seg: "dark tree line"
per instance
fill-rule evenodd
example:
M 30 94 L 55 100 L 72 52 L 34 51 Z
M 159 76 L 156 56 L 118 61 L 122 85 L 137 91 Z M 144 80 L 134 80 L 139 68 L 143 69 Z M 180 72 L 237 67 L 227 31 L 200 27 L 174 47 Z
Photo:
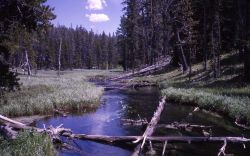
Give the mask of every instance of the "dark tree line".
M 244 77 L 250 81 L 250 0 L 123 0 L 124 10 L 124 14 L 121 19 L 121 25 L 117 32 L 117 40 L 118 48 L 122 55 L 124 69 L 133 69 L 142 65 L 149 65 L 155 63 L 169 55 L 173 57 L 173 65 L 177 66 L 181 66 L 184 72 L 192 72 L 192 64 L 201 61 L 204 63 L 204 70 L 212 69 L 214 77 L 219 77 L 221 74 L 221 58 L 222 54 L 238 51 L 239 59 L 244 65 Z M 208 64 L 209 60 L 213 63 Z
M 102 34 L 96 34 L 92 31 L 87 31 L 84 27 L 69 28 L 62 26 L 57 26 L 59 27 L 50 28 L 50 30 L 45 33 L 39 33 L 35 32 L 31 34 L 28 34 L 28 37 L 23 37 L 26 36 L 21 34 L 19 44 L 24 46 L 26 41 L 30 43 L 26 44 L 30 47 L 27 51 L 30 62 L 33 69 L 58 69 L 59 53 L 60 55 L 61 69 L 73 69 L 77 68 L 81 69 L 85 68 L 90 69 L 109 69 L 117 67 L 119 58 L 115 47 L 116 43 L 116 37 L 112 34 L 107 35 L 103 32 Z M 11 57 L 11 61 L 13 66 L 18 67 L 22 66 L 26 60 L 26 54 L 24 50 L 19 48 L 14 53 Z
M 11 67 L 20 67 L 28 69 L 29 73 L 31 69 L 57 69 L 61 67 L 63 69 L 84 68 L 93 69 L 106 69 L 115 68 L 121 63 L 125 70 L 134 69 L 138 67 L 154 64 L 169 56 L 173 58 L 172 64 L 175 66 L 181 66 L 184 73 L 191 73 L 193 64 L 199 62 L 203 62 L 204 66 L 204 70 L 211 70 L 215 78 L 221 76 L 221 58 L 222 54 L 237 52 L 238 54 L 237 58 L 244 66 L 244 75 L 246 80 L 250 80 L 250 0 L 123 0 L 124 14 L 121 18 L 121 23 L 116 35 L 106 34 L 96 34 L 92 31 L 88 31 L 82 27 L 72 28 L 67 28 L 63 26 L 51 27 L 50 21 L 55 18 L 53 11 L 50 7 L 45 5 L 46 0 L 35 0 L 31 1 L 23 0 L 0 0 L 0 90 L 12 89 L 18 84 L 16 76 L 8 69 Z
M 54 16 L 50 7 L 45 5 L 46 0 L 34 0 L 30 1 L 26 0 L 1 0 L 0 3 L 0 94 L 6 90 L 13 90 L 18 84 L 18 80 L 15 74 L 9 70 L 10 65 L 9 63 L 9 59 L 12 53 L 20 45 L 16 43 L 16 38 L 15 34 L 19 33 L 24 33 L 28 34 L 34 31 L 44 31 L 50 24 L 50 20 L 54 19 Z M 27 47 L 21 47 L 25 49 Z
M 10 70 L 13 67 L 20 67 L 28 71 L 29 76 L 32 70 L 41 69 L 53 69 L 58 70 L 58 68 L 62 69 L 84 68 L 93 69 L 108 69 L 118 67 L 119 57 L 116 47 L 116 39 L 115 35 L 101 33 L 103 34 L 96 34 L 92 31 L 87 31 L 84 27 L 71 28 L 67 28 L 63 26 L 52 27 L 50 21 L 54 19 L 53 9 L 49 6 L 45 4 L 46 0 L 35 0 L 31 1 L 25 0 L 1 0 L 0 3 L 0 95 L 3 91 L 10 90 L 14 90 L 14 88 L 18 86 L 18 79 L 16 74 Z

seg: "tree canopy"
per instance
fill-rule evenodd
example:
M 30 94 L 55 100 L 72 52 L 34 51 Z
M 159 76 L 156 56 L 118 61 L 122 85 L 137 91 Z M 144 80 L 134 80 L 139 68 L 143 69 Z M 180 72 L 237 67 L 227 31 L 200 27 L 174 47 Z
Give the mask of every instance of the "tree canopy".
M 19 44 L 14 44 L 18 41 L 15 35 L 17 35 L 21 31 L 29 33 L 33 31 L 43 31 L 50 26 L 50 20 L 54 19 L 55 15 L 51 12 L 54 10 L 45 4 L 46 0 L 35 0 L 31 1 L 27 0 L 1 0 L 0 3 L 0 61 L 0 66 L 1 70 L 0 79 L 0 90 L 12 90 L 18 85 L 16 75 L 9 71 L 9 66 L 8 62 L 11 50 L 16 46 L 19 46 Z

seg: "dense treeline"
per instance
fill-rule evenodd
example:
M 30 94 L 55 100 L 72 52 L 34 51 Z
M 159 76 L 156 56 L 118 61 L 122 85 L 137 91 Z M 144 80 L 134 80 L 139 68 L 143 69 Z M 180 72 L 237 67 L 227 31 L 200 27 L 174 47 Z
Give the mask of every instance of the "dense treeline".
M 61 69 L 66 69 L 84 68 L 93 69 L 91 68 L 100 69 L 108 69 L 116 67 L 118 63 L 118 55 L 114 54 L 116 53 L 115 45 L 116 41 L 116 37 L 113 35 L 107 35 L 103 32 L 102 34 L 96 34 L 92 31 L 87 31 L 84 27 L 69 28 L 62 26 L 51 28 L 48 32 L 44 33 L 39 33 L 35 32 L 31 34 L 24 35 L 24 34 L 21 35 L 19 41 L 19 47 L 26 47 L 25 49 L 21 48 L 16 49 L 11 58 L 12 65 L 16 67 L 23 67 L 27 63 L 26 56 L 26 51 L 28 56 L 30 64 L 33 69 L 53 69 L 57 70 L 58 68 L 59 50 L 60 52 Z M 26 42 L 30 42 L 27 45 Z
M 32 73 L 32 69 L 36 71 L 38 69 L 51 69 L 58 70 L 78 68 L 99 69 L 108 69 L 117 67 L 119 59 L 119 55 L 117 54 L 116 43 L 116 38 L 114 34 L 96 34 L 92 31 L 87 31 L 84 27 L 68 28 L 63 26 L 53 27 L 50 22 L 52 20 L 57 17 L 53 13 L 53 9 L 49 6 L 45 4 L 46 0 L 36 0 L 32 1 L 22 0 L 1 0 L 0 3 L 0 94 L 6 90 L 13 90 L 18 84 L 18 79 L 16 74 L 10 70 L 10 68 L 19 67 L 27 71 L 30 76 Z
M 246 80 L 250 80 L 250 9 L 250 0 L 123 0 L 124 10 L 124 14 L 121 19 L 121 25 L 117 32 L 118 47 L 122 53 L 124 69 L 133 69 L 142 65 L 153 64 L 159 60 L 169 55 L 173 56 L 173 65 L 181 66 L 184 72 L 192 72 L 192 63 L 204 61 L 204 70 L 212 69 L 213 77 L 220 77 L 221 67 L 220 62 L 222 54 L 237 51 L 239 55 L 238 59 L 244 64 L 244 73 Z
M 199 62 L 203 62 L 204 66 L 204 70 L 211 70 L 214 77 L 220 77 L 221 73 L 221 54 L 237 52 L 239 56 L 234 59 L 244 64 L 244 77 L 250 81 L 250 0 L 123 0 L 124 14 L 121 18 L 121 23 L 116 35 L 112 34 L 96 34 L 81 27 L 71 28 L 67 28 L 63 26 L 51 27 L 50 21 L 54 19 L 53 9 L 45 4 L 46 0 L 36 0 L 32 1 L 22 0 L 1 0 L 0 5 L 0 87 L 6 89 L 6 86 L 15 86 L 17 82 L 16 76 L 8 70 L 11 67 L 20 67 L 28 69 L 30 75 L 31 69 L 71 69 L 75 68 L 104 69 L 116 68 L 121 62 L 125 70 L 134 69 L 138 67 L 154 64 L 169 56 L 173 57 L 172 65 L 181 66 L 184 72 L 192 72 L 192 64 Z
M 13 90 L 18 84 L 16 75 L 9 70 L 10 65 L 9 64 L 9 59 L 13 51 L 19 47 L 19 44 L 17 44 L 17 36 L 14 35 L 18 33 L 24 34 L 28 34 L 35 31 L 37 32 L 41 32 L 45 31 L 50 25 L 50 20 L 56 18 L 52 12 L 53 10 L 49 6 L 45 5 L 46 0 L 34 0 L 30 1 L 24 0 L 1 0 L 0 3 L 0 96 L 4 90 Z

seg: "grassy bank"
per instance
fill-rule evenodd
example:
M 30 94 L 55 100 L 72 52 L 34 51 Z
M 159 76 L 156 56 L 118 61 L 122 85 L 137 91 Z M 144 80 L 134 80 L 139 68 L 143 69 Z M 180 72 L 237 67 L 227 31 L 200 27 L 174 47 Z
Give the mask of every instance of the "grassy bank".
M 17 138 L 17 139 L 10 141 L 8 141 L 4 140 L 0 135 L 0 155 L 3 156 L 48 156 L 52 156 L 56 155 L 56 152 L 54 148 L 50 138 L 45 135 L 34 133 L 26 132 L 22 132 Z
M 0 114 L 8 116 L 17 116 L 45 114 L 51 114 L 56 107 L 56 109 L 71 110 L 80 110 L 87 107 L 96 107 L 103 92 L 103 88 L 96 86 L 88 82 L 88 78 L 93 76 L 100 75 L 108 75 L 109 73 L 105 71 L 98 71 L 80 70 L 78 71 L 70 71 L 62 72 L 60 77 L 57 76 L 56 71 L 38 71 L 38 74 L 29 78 L 30 77 L 24 76 L 20 76 L 21 90 L 19 91 L 8 93 L 2 98 L 0 100 Z
M 138 78 L 136 78 L 132 81 L 140 82 L 141 81 L 147 81 L 157 83 L 160 87 L 163 95 L 166 95 L 169 100 L 174 101 L 178 103 L 186 103 L 198 106 L 205 109 L 229 115 L 233 119 L 239 118 L 245 120 L 250 124 L 250 85 L 243 83 L 240 73 L 242 73 L 243 65 L 235 61 L 234 64 L 229 66 L 227 62 L 231 63 L 234 59 L 236 54 L 222 56 L 221 67 L 222 70 L 221 77 L 216 79 L 213 76 L 212 69 L 209 69 L 206 71 L 203 70 L 203 64 L 197 64 L 192 67 L 192 74 L 182 74 L 180 70 L 175 68 L 172 69 L 163 74 L 156 75 Z

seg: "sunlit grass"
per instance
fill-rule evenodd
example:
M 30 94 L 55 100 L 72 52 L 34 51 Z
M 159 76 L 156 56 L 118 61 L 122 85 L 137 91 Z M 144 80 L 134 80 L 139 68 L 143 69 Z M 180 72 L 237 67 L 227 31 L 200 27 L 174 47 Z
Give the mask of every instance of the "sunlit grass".
M 4 140 L 0 135 L 0 155 L 3 156 L 53 156 L 57 155 L 52 142 L 50 138 L 44 134 L 33 133 L 29 132 L 23 132 L 18 135 L 17 139 L 13 140 Z
M 80 110 L 86 107 L 96 107 L 103 92 L 103 87 L 96 87 L 95 85 L 88 82 L 87 81 L 89 77 L 97 75 L 107 75 L 110 73 L 106 71 L 86 71 L 74 71 L 62 72 L 62 76 L 58 77 L 55 71 L 42 71 L 37 75 L 29 78 L 26 76 L 20 76 L 21 87 L 20 91 L 13 92 L 5 94 L 5 97 L 0 99 L 0 114 L 11 116 L 36 115 L 39 114 L 48 114 L 52 113 L 53 109 Z

